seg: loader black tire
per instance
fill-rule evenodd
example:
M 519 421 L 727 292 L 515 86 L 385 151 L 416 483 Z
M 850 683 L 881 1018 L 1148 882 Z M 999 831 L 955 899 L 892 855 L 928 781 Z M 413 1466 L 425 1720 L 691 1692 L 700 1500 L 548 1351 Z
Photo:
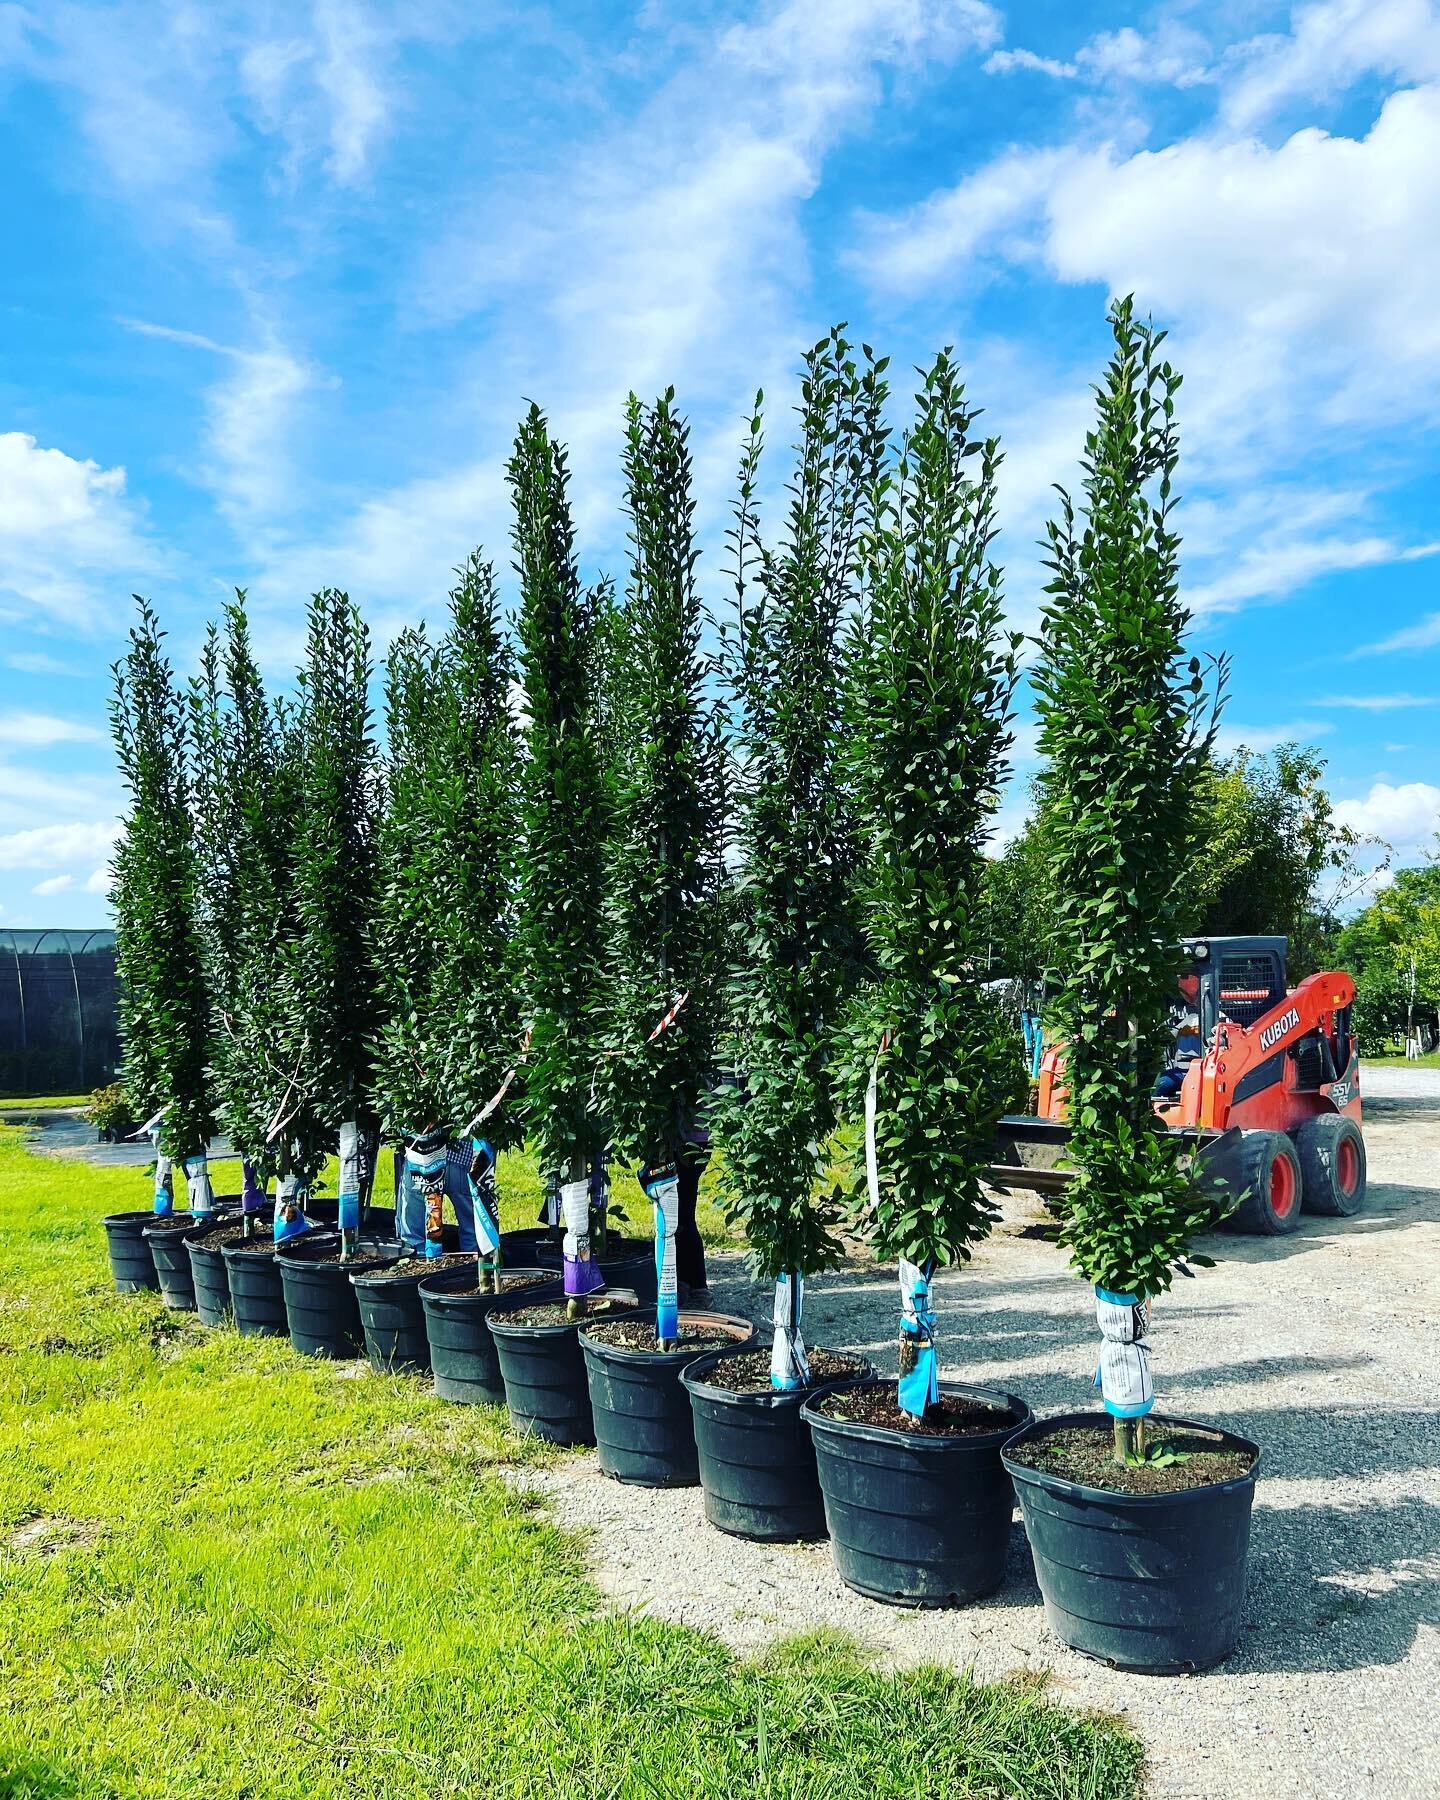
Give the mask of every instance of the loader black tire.
M 1296 1230 L 1301 1220 L 1303 1185 L 1301 1165 L 1295 1145 L 1283 1131 L 1243 1131 L 1238 1161 L 1238 1185 L 1245 1196 L 1226 1221 L 1233 1232 L 1256 1235 L 1286 1235 Z
M 1360 1211 L 1366 1198 L 1367 1162 L 1363 1136 L 1354 1119 L 1340 1114 L 1324 1114 L 1303 1121 L 1295 1136 L 1302 1174 L 1304 1210 L 1324 1216 L 1351 1216 Z

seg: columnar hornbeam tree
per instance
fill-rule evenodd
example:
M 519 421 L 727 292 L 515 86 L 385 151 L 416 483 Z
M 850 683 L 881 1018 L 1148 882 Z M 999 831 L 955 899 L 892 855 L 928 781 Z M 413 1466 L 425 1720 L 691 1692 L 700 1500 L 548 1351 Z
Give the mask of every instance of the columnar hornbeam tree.
M 294 849 L 300 814 L 300 739 L 292 712 L 268 695 L 254 658 L 243 591 L 225 606 L 223 634 L 212 627 L 202 652 L 200 677 L 191 683 L 190 704 L 195 832 L 200 869 L 199 910 L 211 1013 L 211 1050 L 219 1122 L 242 1156 L 243 1212 L 247 1232 L 259 1226 L 270 1178 L 279 1172 L 279 1145 L 269 1138 L 290 1082 L 277 1057 L 284 1019 L 285 958 L 293 949 L 298 923 L 293 877 Z M 300 1117 L 284 1133 L 291 1164 L 312 1180 L 322 1158 L 316 1121 Z
M 623 1158 L 639 1166 L 639 1179 L 654 1203 L 658 1284 L 657 1340 L 666 1345 L 678 1337 L 675 1243 L 681 1178 L 696 1179 L 700 1153 L 694 1141 L 702 1096 L 713 1074 L 721 1006 L 721 925 L 717 898 L 722 874 L 721 747 L 712 683 L 714 659 L 700 648 L 704 616 L 695 580 L 693 475 L 688 426 L 675 410 L 672 389 L 649 408 L 629 399 L 624 467 L 632 546 L 630 574 L 614 657 L 613 697 L 624 734 L 618 741 L 606 904 L 608 1055 L 605 1094 L 614 1144 Z
M 759 542 L 756 498 L 762 427 L 759 398 L 742 459 L 734 545 L 738 596 L 731 678 L 738 709 L 736 741 L 739 883 L 731 994 L 739 1086 L 721 1097 L 716 1118 L 725 1154 L 727 1209 L 743 1224 L 758 1271 L 776 1281 L 772 1383 L 782 1390 L 803 1385 L 809 1376 L 800 1322 L 804 1278 L 837 1260 L 837 1191 L 820 1192 L 827 1168 L 827 1141 L 836 1123 L 835 1033 L 858 973 L 860 954 L 853 889 L 857 857 L 850 792 L 841 767 L 844 626 L 857 600 L 859 548 L 885 447 L 883 362 L 857 361 L 838 328 L 806 356 L 800 403 L 801 432 L 783 543 L 773 552 Z
M 427 1203 L 425 1252 L 441 1253 L 445 1158 L 456 1131 L 465 1140 L 478 1243 L 488 1262 L 499 1265 L 499 1227 L 494 1186 L 496 1151 L 517 1139 L 523 1117 L 514 1076 L 522 1035 L 515 947 L 519 863 L 518 744 L 510 703 L 515 670 L 491 566 L 477 550 L 457 572 L 448 634 L 433 648 L 420 629 L 400 634 L 390 652 L 386 693 L 389 758 L 386 804 L 378 835 L 376 970 L 380 1023 L 376 1044 L 376 1090 L 384 1128 L 407 1142 L 407 1159 Z
M 157 1153 L 153 1206 L 157 1214 L 173 1211 L 173 1163 L 178 1160 L 186 1172 L 191 1209 L 201 1215 L 214 1208 L 206 1157 L 214 1123 L 208 1074 L 209 1020 L 196 898 L 197 862 L 186 751 L 186 707 L 164 648 L 165 635 L 150 604 L 138 598 L 139 620 L 131 630 L 127 652 L 114 666 L 110 718 L 127 803 L 113 862 L 112 902 L 116 913 L 120 1019 L 126 1086 L 138 1113 L 148 1120 Z
M 936 1267 L 966 1261 L 996 1217 L 979 1175 L 992 1158 L 994 1125 L 1015 1096 L 1022 1069 L 1011 1027 L 985 989 L 985 847 L 1002 779 L 1019 638 L 1003 633 L 1001 571 L 995 562 L 997 441 L 979 438 L 956 366 L 946 350 L 924 374 L 915 417 L 895 464 L 878 482 L 865 547 L 865 597 L 854 627 L 848 703 L 847 759 L 864 845 L 862 916 L 873 976 L 857 1000 L 852 1035 L 856 1099 L 865 1098 L 866 1196 L 861 1228 L 885 1257 L 898 1256 L 901 1294 L 899 1408 L 920 1417 L 938 1395 L 932 1281 Z
M 348 596 L 332 589 L 314 595 L 309 608 L 305 660 L 299 675 L 300 817 L 293 870 L 299 929 L 287 963 L 286 1024 L 280 1066 L 295 1072 L 270 1136 L 282 1144 L 276 1234 L 303 1227 L 302 1171 L 289 1166 L 287 1140 L 293 1121 L 307 1114 L 340 1133 L 339 1215 L 343 1257 L 352 1254 L 359 1232 L 361 1206 L 373 1178 L 377 1141 L 371 1089 L 371 1046 L 376 1022 L 371 930 L 375 880 L 374 845 L 378 790 L 369 688 L 373 671 L 368 630 Z
M 1055 941 L 1067 954 L 1046 1010 L 1065 1046 L 1074 1178 L 1064 1197 L 1062 1236 L 1078 1272 L 1094 1286 L 1103 1344 L 1100 1381 L 1121 1461 L 1134 1451 L 1137 1425 L 1154 1403 L 1145 1338 L 1150 1298 L 1169 1287 L 1176 1262 L 1209 1214 L 1180 1159 L 1181 1143 L 1162 1129 L 1151 1104 L 1154 1083 L 1165 1060 L 1186 909 L 1186 879 L 1198 846 L 1199 817 L 1193 804 L 1214 733 L 1216 713 L 1199 660 L 1185 652 L 1188 614 L 1179 592 L 1179 539 L 1171 526 L 1178 447 L 1173 401 L 1181 379 L 1160 354 L 1164 333 L 1136 320 L 1128 297 L 1111 307 L 1114 354 L 1097 393 L 1097 415 L 1085 444 L 1081 512 L 1062 491 L 1059 518 L 1048 527 L 1050 580 L 1034 681 L 1041 727 Z
M 518 629 L 526 747 L 522 808 L 525 830 L 518 945 L 526 975 L 525 999 L 531 1034 L 526 1069 L 526 1115 L 546 1174 L 558 1177 L 563 1221 L 565 1290 L 577 1317 L 603 1279 L 590 1247 L 591 1178 L 606 1137 L 595 1095 L 602 1045 L 602 880 L 607 802 L 599 733 L 597 626 L 606 591 L 582 587 L 576 562 L 565 450 L 552 440 L 544 414 L 533 404 L 518 432 L 508 470 L 515 508 L 514 547 L 520 590 Z

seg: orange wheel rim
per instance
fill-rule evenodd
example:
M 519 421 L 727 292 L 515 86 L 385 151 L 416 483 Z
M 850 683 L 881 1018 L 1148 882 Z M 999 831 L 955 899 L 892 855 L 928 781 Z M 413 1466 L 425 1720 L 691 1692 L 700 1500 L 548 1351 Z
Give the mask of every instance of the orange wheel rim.
M 1277 1155 L 1271 1165 L 1270 1178 L 1270 1201 L 1273 1214 L 1278 1218 L 1288 1217 L 1293 1210 L 1296 1198 L 1296 1185 L 1293 1166 L 1287 1156 Z
M 1341 1140 L 1337 1154 L 1337 1179 L 1342 1193 L 1348 1197 L 1356 1192 L 1359 1182 L 1359 1153 L 1353 1138 L 1347 1137 Z

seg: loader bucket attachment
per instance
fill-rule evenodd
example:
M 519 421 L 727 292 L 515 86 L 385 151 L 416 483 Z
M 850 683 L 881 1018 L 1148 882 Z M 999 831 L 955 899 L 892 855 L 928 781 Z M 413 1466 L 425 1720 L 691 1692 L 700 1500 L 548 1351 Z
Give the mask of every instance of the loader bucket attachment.
M 1072 1171 L 1061 1166 L 1070 1137 L 1068 1122 L 1025 1115 L 1005 1115 L 996 1126 L 993 1161 L 982 1173 L 985 1183 L 1003 1192 L 1030 1191 L 1048 1195 L 1059 1195 L 1072 1180 Z

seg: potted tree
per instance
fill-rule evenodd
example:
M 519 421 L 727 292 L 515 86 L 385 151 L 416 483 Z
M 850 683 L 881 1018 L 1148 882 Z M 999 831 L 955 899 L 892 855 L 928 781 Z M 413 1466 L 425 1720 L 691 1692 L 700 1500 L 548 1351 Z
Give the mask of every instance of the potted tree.
M 857 998 L 850 1024 L 853 1095 L 865 1114 L 865 1179 L 859 1226 L 882 1256 L 899 1259 L 899 1381 L 874 1379 L 807 1403 L 836 1564 L 845 1583 L 876 1598 L 912 1605 L 959 1604 L 994 1590 L 1003 1578 L 1013 1501 L 998 1449 L 1030 1413 L 1013 1395 L 939 1377 L 933 1283 L 937 1268 L 966 1262 L 997 1216 L 982 1182 L 998 1118 L 1023 1092 L 1023 1065 L 1010 1026 L 986 987 L 985 849 L 1002 780 L 1019 639 L 1004 634 L 1001 572 L 995 561 L 997 440 L 979 437 L 956 365 L 947 349 L 926 372 L 895 467 L 879 475 L 868 510 L 864 601 L 854 624 L 848 700 L 847 766 L 864 840 L 861 911 L 873 977 Z
M 361 1323 L 351 1275 L 395 1259 L 399 1251 L 360 1237 L 378 1154 L 378 1130 L 371 1094 L 371 1044 L 375 1023 L 371 922 L 374 898 L 374 841 L 378 791 L 369 689 L 373 671 L 368 630 L 348 595 L 331 589 L 313 595 L 308 611 L 306 652 L 298 678 L 298 826 L 292 855 L 296 929 L 283 958 L 275 1058 L 287 1083 L 266 1135 L 276 1148 L 278 1179 L 273 1236 L 277 1247 L 270 1271 L 279 1279 L 292 1341 L 317 1354 L 352 1354 Z M 315 1149 L 333 1150 L 339 1144 L 337 1230 L 307 1242 L 320 1210 L 311 1211 L 310 1189 L 320 1170 Z M 304 1266 L 295 1281 L 288 1272 L 292 1252 Z
M 489 1314 L 512 1416 L 521 1427 L 560 1443 L 594 1441 L 577 1325 L 605 1283 L 591 1235 L 592 1182 L 605 1145 L 605 1127 L 595 1096 L 603 1049 L 601 884 L 608 808 L 600 734 L 600 622 L 609 604 L 606 589 L 582 586 L 575 555 L 566 452 L 551 437 L 545 415 L 533 404 L 518 431 L 508 471 L 515 509 L 514 544 L 520 591 L 518 630 L 525 755 L 521 800 L 524 835 L 517 937 L 530 1035 L 525 1071 L 526 1121 L 543 1170 L 556 1177 L 564 1226 L 563 1300 L 497 1308 Z
M 678 1256 L 682 1223 L 695 1242 L 694 1204 L 706 1148 L 700 1106 L 713 1077 L 721 1004 L 722 779 L 719 722 L 713 692 L 713 659 L 700 648 L 704 619 L 695 578 L 693 473 L 688 430 L 669 390 L 650 407 L 630 396 L 623 467 L 633 550 L 626 599 L 614 622 L 612 705 L 625 728 L 613 748 L 614 785 L 605 916 L 606 1075 L 602 1087 L 615 1153 L 633 1166 L 655 1212 L 656 1306 L 653 1315 L 597 1323 L 580 1332 L 602 1469 L 621 1479 L 659 1485 L 697 1478 L 691 1406 L 678 1377 L 700 1348 L 753 1336 L 748 1322 L 681 1307 Z
M 288 1084 L 273 1051 L 281 1021 L 281 959 L 297 928 L 290 869 L 299 814 L 299 736 L 292 713 L 268 696 L 252 650 L 243 591 L 224 608 L 223 631 L 211 626 L 202 649 L 199 676 L 191 682 L 188 707 L 198 885 L 197 911 L 211 1014 L 210 1049 L 218 1118 L 241 1158 L 240 1215 L 188 1233 L 175 1279 L 185 1279 L 206 1323 L 217 1323 L 231 1313 L 246 1334 L 285 1335 L 287 1323 L 278 1269 L 269 1261 L 274 1246 L 265 1193 L 278 1161 L 268 1134 Z M 258 1253 L 241 1265 L 233 1259 L 242 1249 Z M 318 1167 L 318 1147 L 307 1158 Z
M 1152 1091 L 1168 1047 L 1198 816 L 1191 803 L 1212 741 L 1222 675 L 1212 702 L 1199 660 L 1186 654 L 1173 483 L 1178 451 L 1173 399 L 1181 381 L 1160 352 L 1165 334 L 1135 319 L 1129 298 L 1111 307 L 1114 348 L 1085 447 L 1080 515 L 1066 494 L 1049 532 L 1049 581 L 1035 681 L 1049 810 L 1050 885 L 1064 961 L 1047 1008 L 1065 1050 L 1074 1177 L 1064 1196 L 1061 1235 L 1079 1274 L 1093 1286 L 1102 1340 L 1098 1379 L 1104 1412 L 1068 1414 L 1033 1425 L 1007 1448 L 1052 1629 L 1069 1645 L 1118 1665 L 1157 1672 L 1203 1667 L 1227 1655 L 1239 1630 L 1257 1449 L 1245 1439 L 1178 1420 L 1154 1420 L 1147 1338 L 1150 1307 L 1213 1212 L 1152 1109 Z
M 813 1453 L 798 1410 L 814 1387 L 839 1374 L 868 1374 L 868 1364 L 807 1351 L 801 1326 L 805 1278 L 839 1261 L 837 1184 L 829 1177 L 829 1140 L 837 1122 L 835 1034 L 859 974 L 862 954 L 855 909 L 857 853 L 850 788 L 842 767 L 843 633 L 859 593 L 859 551 L 871 495 L 885 457 L 883 363 L 857 358 L 838 328 L 807 353 L 801 389 L 801 431 L 783 542 L 771 550 L 759 538 L 757 497 L 762 426 L 759 399 L 742 456 L 734 541 L 737 608 L 728 661 L 736 705 L 737 887 L 730 993 L 736 1083 L 717 1096 L 716 1125 L 724 1156 L 724 1196 L 729 1215 L 743 1225 L 757 1274 L 775 1283 L 769 1377 L 750 1360 L 694 1370 L 690 1383 L 708 1508 L 718 1524 L 741 1522 L 752 1535 L 814 1534 L 821 1526 Z
M 163 644 L 165 635 L 149 602 L 137 599 L 139 615 L 125 655 L 114 666 L 110 718 L 127 805 L 113 864 L 112 898 L 117 924 L 118 1005 L 126 1087 L 157 1150 L 151 1211 L 114 1214 L 105 1220 L 113 1276 L 120 1291 L 159 1285 L 151 1247 L 141 1232 L 158 1223 L 179 1228 L 210 1214 L 215 1206 L 206 1157 L 214 1126 L 208 1076 L 208 1011 L 196 910 L 196 858 L 185 747 L 185 707 Z M 175 1215 L 173 1169 L 177 1159 L 185 1170 L 191 1212 Z

